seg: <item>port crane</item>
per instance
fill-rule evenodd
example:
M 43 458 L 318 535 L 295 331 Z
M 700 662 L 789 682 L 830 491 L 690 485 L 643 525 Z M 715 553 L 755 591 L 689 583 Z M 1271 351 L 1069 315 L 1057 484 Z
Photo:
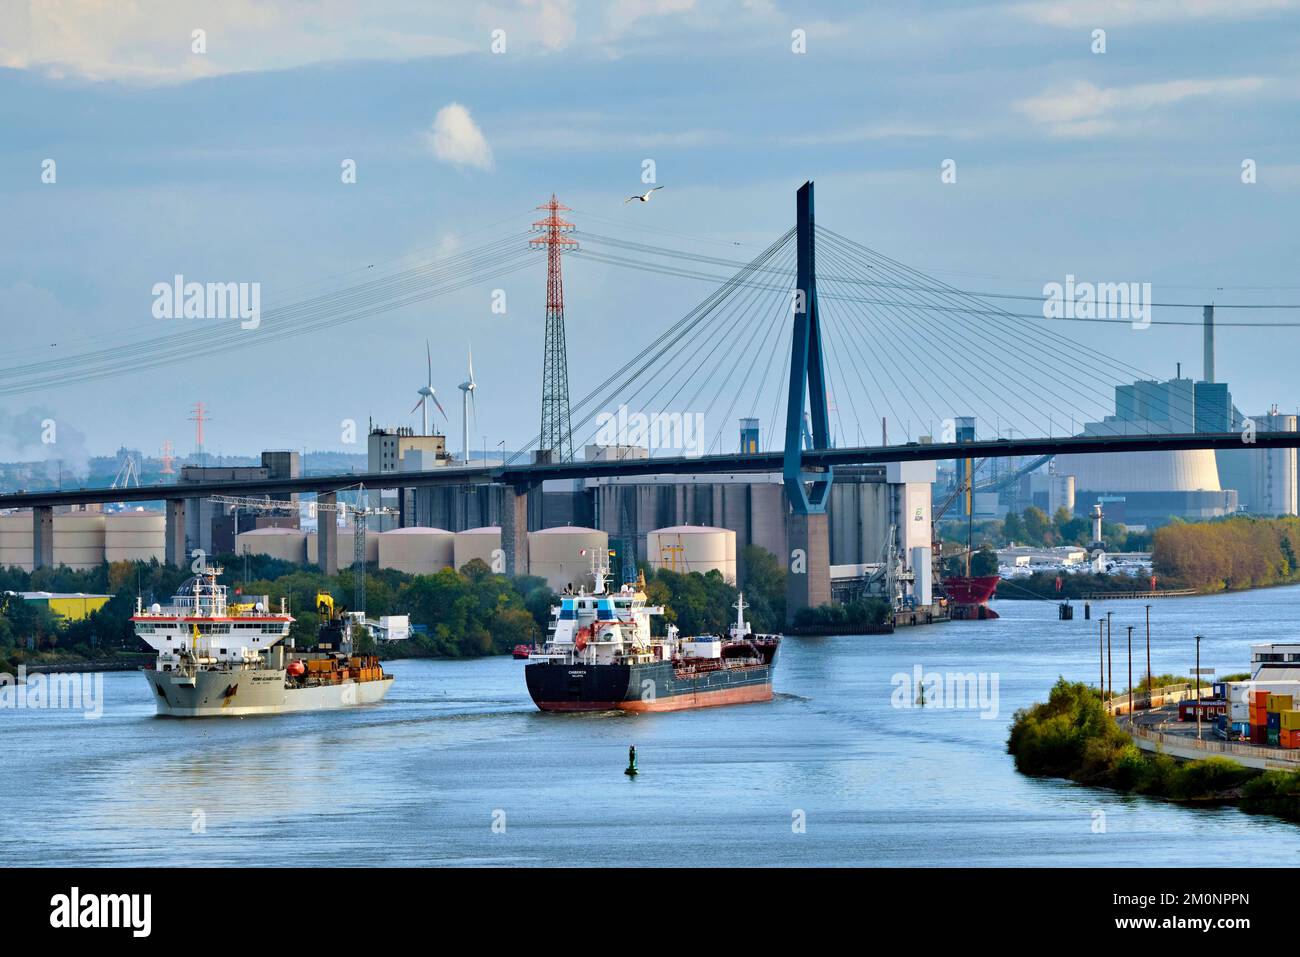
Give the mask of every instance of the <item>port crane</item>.
M 968 528 L 967 546 L 964 552 L 965 568 L 965 576 L 970 577 L 970 564 L 973 547 L 973 500 L 974 476 L 989 460 L 985 458 L 974 463 L 968 475 L 963 477 L 955 486 L 947 497 L 934 513 L 931 520 L 932 528 L 932 540 L 936 570 L 942 570 L 942 543 L 937 532 L 938 524 L 943 516 L 961 495 L 969 495 L 967 506 Z
M 398 510 L 387 507 L 360 506 L 345 502 L 325 503 L 317 501 L 308 505 L 310 513 L 328 512 L 334 515 L 341 513 L 352 517 L 354 530 L 354 549 L 353 564 L 354 586 L 354 612 L 365 613 L 366 559 L 366 530 L 368 517 L 372 515 L 396 515 Z M 209 498 L 214 503 L 252 510 L 294 512 L 300 507 L 293 502 L 262 497 L 215 495 Z M 365 486 L 358 486 L 358 490 L 364 498 Z

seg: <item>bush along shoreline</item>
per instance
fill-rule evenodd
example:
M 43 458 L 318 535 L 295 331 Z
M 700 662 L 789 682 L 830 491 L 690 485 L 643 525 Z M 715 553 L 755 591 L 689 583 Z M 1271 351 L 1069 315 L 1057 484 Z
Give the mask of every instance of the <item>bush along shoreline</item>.
M 1084 785 L 1162 799 L 1191 806 L 1235 806 L 1248 813 L 1267 814 L 1300 824 L 1300 772 L 1264 771 L 1245 767 L 1223 756 L 1180 762 L 1167 755 L 1142 751 L 1104 708 L 1100 694 L 1088 685 L 1059 678 L 1047 701 L 1016 712 L 1006 747 L 1019 771 L 1027 776 L 1064 778 Z

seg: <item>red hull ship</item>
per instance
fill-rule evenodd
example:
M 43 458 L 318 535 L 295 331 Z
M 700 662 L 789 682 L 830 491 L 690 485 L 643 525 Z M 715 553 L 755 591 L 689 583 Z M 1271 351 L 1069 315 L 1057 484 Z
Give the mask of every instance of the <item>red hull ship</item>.
M 942 578 L 942 585 L 952 605 L 950 614 L 953 619 L 959 620 L 976 619 L 982 620 L 998 618 L 997 613 L 988 607 L 987 603 L 993 596 L 1000 581 L 1000 575 L 991 576 L 955 576 Z

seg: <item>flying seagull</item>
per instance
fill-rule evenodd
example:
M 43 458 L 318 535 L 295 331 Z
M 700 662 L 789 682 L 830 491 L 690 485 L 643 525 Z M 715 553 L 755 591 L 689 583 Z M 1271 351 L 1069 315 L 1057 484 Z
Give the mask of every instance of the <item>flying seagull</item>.
M 655 186 L 643 194 L 630 196 L 624 200 L 624 204 L 634 201 L 638 201 L 646 204 L 650 199 L 654 191 L 664 188 L 661 186 Z

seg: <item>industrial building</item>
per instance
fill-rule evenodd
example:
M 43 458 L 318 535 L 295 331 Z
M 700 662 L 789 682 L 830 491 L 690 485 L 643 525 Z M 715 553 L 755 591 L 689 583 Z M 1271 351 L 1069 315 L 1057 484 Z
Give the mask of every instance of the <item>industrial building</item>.
M 299 499 L 296 494 L 267 497 L 273 500 L 283 501 L 290 507 L 283 512 L 269 514 L 258 511 L 249 512 L 201 498 L 186 509 L 185 535 L 188 549 L 200 548 L 207 554 L 230 554 L 236 551 L 237 538 L 243 531 L 265 525 L 296 528 L 300 522 L 295 507 Z M 178 481 L 181 485 L 199 482 L 295 478 L 302 475 L 300 453 L 296 451 L 263 451 L 260 466 L 213 467 L 209 466 L 183 466 Z
M 351 527 L 339 527 L 336 536 L 338 568 L 353 566 L 355 558 L 355 529 Z M 319 550 L 319 536 L 317 532 L 307 532 L 306 537 L 306 559 L 308 564 L 321 565 Z M 365 560 L 369 565 L 378 562 L 379 538 L 374 534 L 367 534 L 365 538 Z M 335 516 L 322 513 L 317 522 L 330 520 Z
M 433 574 L 452 566 L 454 558 L 454 533 L 440 528 L 411 526 L 391 529 L 378 534 L 378 563 L 380 568 L 389 568 L 409 574 Z
M 605 561 L 609 548 L 609 535 L 600 529 L 572 526 L 561 526 L 530 531 L 528 535 L 528 574 L 544 578 L 552 589 L 559 592 L 583 589 L 591 590 L 594 586 L 593 563 Z
M 1216 454 L 1221 483 L 1237 490 L 1239 510 L 1257 516 L 1297 515 L 1297 450 L 1293 448 L 1251 449 L 1244 441 L 1242 450 L 1220 451 Z M 1282 414 L 1275 407 L 1265 414 L 1249 417 L 1257 431 L 1297 431 L 1298 416 Z
M 453 545 L 453 565 L 459 571 L 469 562 L 475 560 L 481 561 L 494 571 L 504 571 L 504 558 L 501 546 L 501 526 L 482 526 L 463 530 L 455 534 Z
M 306 533 L 299 528 L 266 526 L 238 533 L 232 553 L 240 555 L 260 555 L 301 564 L 307 560 L 306 543 Z
M 54 593 L 46 591 L 7 592 L 6 594 L 18 596 L 29 603 L 46 607 L 57 616 L 68 621 L 82 620 L 101 608 L 113 597 L 109 595 L 78 593 Z
M 679 573 L 696 572 L 705 573 L 716 571 L 729 583 L 735 584 L 737 580 L 736 557 L 736 534 L 733 530 L 708 526 L 681 525 L 649 531 L 646 535 L 645 559 L 652 570 L 665 569 Z
M 1056 456 L 1056 473 L 1075 476 L 1076 513 L 1102 503 L 1108 520 L 1132 526 L 1157 526 L 1175 515 L 1190 521 L 1201 521 L 1233 514 L 1238 508 L 1238 491 L 1222 486 L 1213 450 L 1180 450 Z M 1116 414 L 1098 422 L 1085 423 L 1081 435 L 1158 434 L 1231 431 L 1235 415 L 1227 385 L 1184 378 L 1180 376 L 1163 382 L 1148 380 L 1115 387 Z
M 367 470 L 371 473 L 398 473 L 406 471 L 425 471 L 451 464 L 452 460 L 447 452 L 445 434 L 418 434 L 409 427 L 390 428 L 376 425 L 372 421 L 369 425 L 367 444 L 368 461 Z M 383 530 L 406 525 L 433 525 L 435 517 L 422 490 L 397 489 L 393 490 L 374 490 L 369 493 L 369 503 L 372 508 L 391 508 L 397 516 L 372 516 L 367 527 Z
M 124 512 L 76 511 L 67 510 L 52 515 L 53 564 L 76 570 L 94 569 L 104 562 L 163 560 L 165 520 L 161 512 L 133 511 Z M 31 513 L 25 511 L 0 515 L 0 567 L 16 567 L 29 572 L 33 570 L 33 521 Z

